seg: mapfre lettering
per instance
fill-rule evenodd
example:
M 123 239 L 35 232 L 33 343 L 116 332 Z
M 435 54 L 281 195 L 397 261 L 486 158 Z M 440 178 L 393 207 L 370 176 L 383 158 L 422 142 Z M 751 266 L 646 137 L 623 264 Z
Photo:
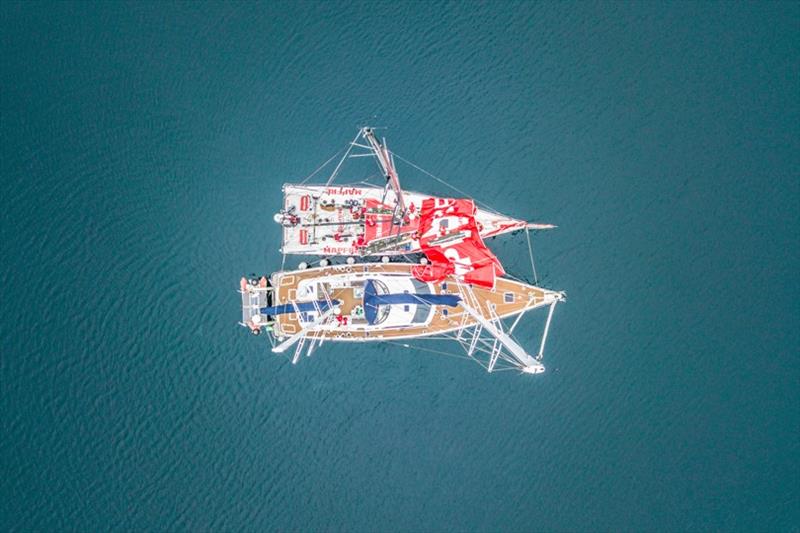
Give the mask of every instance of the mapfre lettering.
M 340 255 L 346 254 L 352 252 L 354 248 L 340 247 L 327 246 L 323 247 L 323 254 Z
M 362 194 L 362 190 L 358 188 L 350 187 L 341 187 L 337 188 L 327 188 L 326 193 L 330 195 L 349 196 L 359 196 Z

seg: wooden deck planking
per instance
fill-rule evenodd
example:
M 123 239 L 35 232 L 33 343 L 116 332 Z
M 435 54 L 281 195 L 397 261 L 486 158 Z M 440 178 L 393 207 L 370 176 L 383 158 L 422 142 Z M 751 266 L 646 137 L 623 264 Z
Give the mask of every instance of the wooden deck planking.
M 495 290 L 473 287 L 473 291 L 479 303 L 479 310 L 487 320 L 491 318 L 488 309 L 488 305 L 494 305 L 496 314 L 501 317 L 511 316 L 540 304 L 545 298 L 545 290 L 508 279 L 497 278 Z M 346 331 L 324 330 L 325 337 L 331 339 L 358 341 L 375 340 L 439 334 L 458 329 L 462 324 L 470 326 L 475 324 L 475 320 L 470 316 L 464 321 L 462 307 L 447 307 L 448 315 L 444 315 L 438 306 L 435 315 L 429 324 L 420 326 L 367 331 L 350 330 Z M 404 263 L 374 263 L 368 265 L 340 265 L 296 271 L 284 274 L 277 274 L 272 286 L 277 286 L 274 305 L 288 303 L 296 293 L 297 287 L 302 280 L 348 273 L 379 273 L 411 274 L 411 268 L 416 265 Z M 342 301 L 341 307 L 343 315 L 349 315 L 354 307 L 361 304 L 361 298 L 356 299 L 352 288 L 334 289 L 329 293 L 331 298 Z M 299 331 L 300 324 L 295 313 L 277 316 L 276 333 L 291 334 Z M 434 293 L 439 294 L 458 294 L 455 278 L 450 277 L 446 281 L 449 289 L 443 290 L 441 284 L 434 285 Z M 514 300 L 511 304 L 504 301 L 504 294 L 508 292 L 514 293 Z M 309 330 L 308 337 L 319 335 L 323 330 Z

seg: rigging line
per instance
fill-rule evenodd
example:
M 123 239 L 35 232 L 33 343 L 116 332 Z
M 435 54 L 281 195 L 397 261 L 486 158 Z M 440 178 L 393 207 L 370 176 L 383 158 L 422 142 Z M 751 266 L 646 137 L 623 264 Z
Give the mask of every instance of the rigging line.
M 339 170 L 344 162 L 348 157 L 349 154 L 352 149 L 355 142 L 361 134 L 361 132 L 359 129 L 359 133 L 355 136 L 353 140 L 349 145 L 344 155 L 339 162 L 335 168 L 333 172 L 326 183 L 326 186 L 329 186 L 334 180 Z
M 363 179 L 364 182 L 369 183 L 369 181 L 375 179 L 379 178 L 379 175 L 377 174 L 370 174 L 364 181 Z M 378 187 L 378 185 L 374 183 L 370 183 L 370 185 L 374 187 Z M 382 184 L 381 187 L 383 186 Z
M 346 183 L 342 183 L 337 185 L 339 187 L 345 188 L 350 187 L 358 188 L 359 187 L 376 188 L 370 184 L 369 183 L 362 180 L 363 181 L 358 181 Z
M 352 187 L 363 186 L 374 189 L 378 189 L 375 184 L 369 182 L 365 180 L 357 181 L 347 183 L 343 183 L 338 186 L 343 187 Z
M 303 185 L 305 183 L 331 162 L 335 158 L 340 154 L 342 150 L 340 149 L 324 163 L 308 176 L 299 183 L 299 185 Z
M 450 342 L 455 340 L 455 337 L 448 337 L 447 334 L 439 334 L 425 337 L 419 337 L 413 338 L 413 342 L 424 341 L 446 341 Z M 388 342 L 390 341 L 385 341 Z
M 515 275 L 507 271 L 506 272 L 505 277 L 509 278 L 513 280 L 521 283 L 530 285 L 531 284 L 529 280 L 522 277 L 515 276 Z
M 379 203 L 384 204 L 385 202 L 386 196 L 390 185 L 388 180 L 383 188 L 383 192 L 381 200 L 381 202 Z
M 411 166 L 430 177 L 455 191 L 467 198 L 471 198 L 470 195 L 434 175 L 410 161 L 404 158 L 398 154 L 390 150 L 391 154 L 407 164 Z M 479 200 L 475 199 L 475 202 L 488 210 L 493 212 L 496 214 L 500 214 L 498 211 Z
M 421 348 L 417 346 L 409 345 L 409 347 L 423 351 L 429 351 L 435 353 L 441 353 L 462 359 L 471 359 L 477 362 L 486 369 L 487 367 L 486 363 L 474 355 L 460 355 Z M 491 342 L 481 338 L 478 341 L 480 345 L 475 347 L 475 352 L 490 356 L 493 351 Z M 501 349 L 499 362 L 500 360 L 512 366 L 504 369 L 507 370 L 514 368 L 519 369 L 519 364 L 515 361 L 509 358 Z M 463 341 L 459 341 L 455 337 L 445 333 L 441 338 L 424 338 L 415 340 L 437 340 L 458 341 L 463 348 L 465 345 Z M 399 343 L 393 343 L 390 341 L 385 341 L 391 344 L 397 344 L 404 346 Z M 495 369 L 500 370 L 500 367 L 495 367 Z M 485 348 L 480 346 L 484 344 Z
M 534 279 L 535 284 L 538 285 L 538 277 L 535 266 L 529 229 L 526 226 L 525 231 L 531 265 L 533 271 Z
M 437 350 L 415 346 L 410 344 L 394 342 L 395 341 L 381 341 L 386 343 L 412 349 L 434 353 L 464 359 L 473 359 L 472 357 L 455 354 Z
M 520 368 L 517 366 L 495 366 L 492 371 L 493 372 L 508 371 L 515 370 L 520 371 Z

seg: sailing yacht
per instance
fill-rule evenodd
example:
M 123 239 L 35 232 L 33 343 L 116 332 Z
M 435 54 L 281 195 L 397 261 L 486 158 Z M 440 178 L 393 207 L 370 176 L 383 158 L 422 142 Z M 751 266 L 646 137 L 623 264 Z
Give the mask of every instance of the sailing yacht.
M 275 221 L 283 226 L 283 241 L 281 249 L 283 254 L 368 256 L 379 255 L 391 256 L 419 253 L 421 248 L 414 236 L 417 231 L 423 202 L 436 196 L 401 189 L 393 155 L 387 148 L 386 140 L 378 141 L 373 128 L 366 127 L 359 130 L 359 134 L 350 145 L 326 184 L 284 184 L 283 189 L 283 207 L 274 217 Z M 357 185 L 335 186 L 332 181 L 339 173 L 345 160 L 356 157 L 373 157 L 377 163 L 379 171 L 385 179 L 385 187 Z M 474 214 L 482 239 L 520 230 L 531 229 L 537 230 L 555 228 L 550 224 L 530 223 L 479 206 Z M 352 153 L 352 148 L 366 150 L 362 153 Z
M 294 346 L 293 362 L 297 362 L 304 351 L 309 355 L 323 342 L 384 342 L 433 337 L 453 339 L 461 343 L 469 357 L 486 356 L 485 367 L 492 372 L 500 361 L 527 373 L 539 373 L 545 370 L 540 361 L 555 304 L 564 300 L 564 294 L 509 279 L 497 279 L 494 288 L 480 287 L 465 283 L 453 274 L 438 283 L 420 281 L 413 273 L 414 265 L 406 263 L 363 263 L 355 265 L 337 265 L 274 273 L 269 278 L 251 279 L 242 278 L 240 285 L 242 297 L 242 323 L 257 335 L 263 330 L 274 338 L 273 352 L 282 353 Z M 549 306 L 550 310 L 539 352 L 535 357 L 529 354 L 510 336 L 522 315 L 530 310 Z M 514 319 L 514 324 L 506 330 L 503 319 Z

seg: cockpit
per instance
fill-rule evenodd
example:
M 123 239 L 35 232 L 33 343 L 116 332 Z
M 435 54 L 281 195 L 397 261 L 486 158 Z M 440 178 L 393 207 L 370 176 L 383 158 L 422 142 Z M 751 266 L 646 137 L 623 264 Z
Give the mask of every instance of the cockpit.
M 390 287 L 380 279 L 373 279 L 367 280 L 364 287 L 363 304 L 367 323 L 372 326 L 379 325 L 386 326 L 423 324 L 429 321 L 435 305 L 443 305 L 456 306 L 460 300 L 459 296 L 444 294 L 440 295 L 431 293 L 429 285 L 412 278 L 403 278 L 403 282 L 412 286 L 404 290 Z
M 305 280 L 299 284 L 296 294 L 298 301 L 323 303 L 329 300 L 336 301 L 334 320 L 331 324 L 335 329 L 343 327 L 361 329 L 381 329 L 424 325 L 432 319 L 435 306 L 456 306 L 460 298 L 454 295 L 432 293 L 430 285 L 407 276 L 379 276 L 353 279 L 345 276 L 336 276 L 323 280 Z M 313 322 L 320 312 L 309 311 L 300 314 L 300 322 L 305 323 Z

